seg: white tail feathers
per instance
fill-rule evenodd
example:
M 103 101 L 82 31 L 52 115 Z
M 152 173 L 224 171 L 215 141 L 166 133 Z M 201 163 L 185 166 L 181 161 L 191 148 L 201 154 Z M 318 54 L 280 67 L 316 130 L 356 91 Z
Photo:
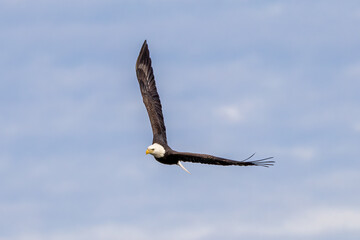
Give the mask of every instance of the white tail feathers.
M 177 164 L 178 165 L 185 171 L 190 174 L 191 174 L 181 163 L 179 160 Z

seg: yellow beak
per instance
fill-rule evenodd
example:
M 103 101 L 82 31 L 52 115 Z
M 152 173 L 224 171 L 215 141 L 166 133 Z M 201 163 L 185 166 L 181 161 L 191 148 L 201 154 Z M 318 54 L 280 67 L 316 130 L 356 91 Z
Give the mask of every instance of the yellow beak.
M 149 154 L 150 152 L 148 148 L 146 151 L 146 154 Z

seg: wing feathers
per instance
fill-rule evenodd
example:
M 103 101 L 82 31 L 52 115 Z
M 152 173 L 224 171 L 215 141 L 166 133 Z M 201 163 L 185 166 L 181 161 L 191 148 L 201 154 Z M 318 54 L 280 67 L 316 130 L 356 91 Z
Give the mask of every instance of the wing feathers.
M 173 157 L 179 161 L 188 162 L 200 163 L 205 164 L 220 165 L 227 166 L 231 165 L 246 166 L 259 166 L 268 167 L 273 165 L 275 161 L 271 161 L 272 157 L 251 161 L 247 161 L 255 155 L 255 153 L 246 159 L 242 161 L 237 161 L 223 158 L 205 154 L 190 153 L 184 152 L 175 152 L 177 153 L 173 153 Z
M 159 94 L 158 94 L 151 64 L 151 59 L 146 40 L 145 40 L 138 57 L 136 64 L 136 72 L 144 104 L 147 110 L 151 124 L 154 138 L 153 139 L 153 143 L 155 140 L 167 143 L 166 135 L 166 131 Z

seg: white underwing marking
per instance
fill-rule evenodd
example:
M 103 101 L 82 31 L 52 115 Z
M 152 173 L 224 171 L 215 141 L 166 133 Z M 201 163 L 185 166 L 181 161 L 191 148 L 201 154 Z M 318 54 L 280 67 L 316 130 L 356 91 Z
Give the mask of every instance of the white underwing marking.
M 179 160 L 177 164 L 178 165 L 185 171 L 190 174 L 191 174 L 181 163 Z

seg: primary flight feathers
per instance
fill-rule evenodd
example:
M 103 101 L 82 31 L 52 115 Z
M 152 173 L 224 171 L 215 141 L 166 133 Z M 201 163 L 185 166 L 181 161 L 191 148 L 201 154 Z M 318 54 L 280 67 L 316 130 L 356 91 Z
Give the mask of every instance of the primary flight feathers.
M 155 80 L 151 63 L 151 59 L 146 40 L 145 40 L 139 54 L 136 64 L 136 72 L 144 104 L 145 104 L 151 124 L 153 135 L 153 144 L 149 146 L 146 152 L 152 154 L 158 162 L 165 164 L 176 164 L 188 172 L 182 165 L 181 162 L 190 162 L 206 164 L 221 165 L 228 166 L 226 165 L 249 166 L 262 166 L 267 167 L 273 165 L 275 161 L 271 161 L 272 157 L 270 157 L 253 161 L 248 161 L 254 154 L 242 161 L 237 161 L 228 159 L 205 154 L 182 152 L 178 152 L 171 149 L 167 144 L 166 131 L 160 98 L 156 87 Z
M 158 139 L 166 143 L 167 141 L 166 136 L 166 132 L 160 99 L 158 94 L 152 69 L 150 56 L 146 40 L 143 45 L 137 60 L 136 67 L 136 71 L 139 84 L 144 103 L 146 107 L 150 120 L 154 137 L 154 141 L 156 137 L 161 139 Z

